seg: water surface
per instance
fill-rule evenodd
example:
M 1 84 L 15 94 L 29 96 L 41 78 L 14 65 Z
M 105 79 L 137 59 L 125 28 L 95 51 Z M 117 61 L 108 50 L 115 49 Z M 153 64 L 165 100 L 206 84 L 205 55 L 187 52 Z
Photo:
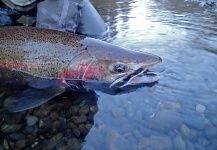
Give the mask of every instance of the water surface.
M 216 115 L 217 107 L 217 31 L 217 22 L 216 12 L 199 7 L 197 2 L 187 2 L 175 0 L 166 0 L 162 1 L 154 0 L 141 0 L 115 1 L 109 0 L 105 2 L 97 0 L 98 1 L 92 1 L 103 18 L 110 28 L 109 32 L 103 39 L 107 41 L 134 50 L 149 52 L 158 55 L 163 59 L 163 63 L 149 70 L 157 72 L 161 75 L 160 81 L 152 87 L 144 87 L 132 92 L 114 96 L 98 92 L 98 103 L 99 111 L 94 117 L 94 126 L 85 139 L 87 149 L 91 148 L 96 149 L 213 149 L 217 148 L 217 119 Z M 95 142 L 94 138 L 98 138 L 99 143 Z

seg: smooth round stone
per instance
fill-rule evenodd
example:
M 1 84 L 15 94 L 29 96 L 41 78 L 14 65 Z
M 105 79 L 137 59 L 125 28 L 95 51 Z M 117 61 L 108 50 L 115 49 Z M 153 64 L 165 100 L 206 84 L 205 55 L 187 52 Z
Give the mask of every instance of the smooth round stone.
M 204 122 L 204 118 L 200 117 L 202 116 L 192 115 L 183 115 L 182 117 L 185 124 L 190 127 L 193 128 L 197 129 L 198 130 L 203 130 L 205 125 Z
M 96 105 L 92 105 L 94 106 L 90 106 L 90 111 L 94 113 L 97 113 L 98 111 L 98 106 Z
M 217 138 L 217 128 L 212 125 L 209 125 L 205 127 L 205 134 L 208 139 L 213 139 Z
M 78 114 L 81 115 L 87 115 L 88 114 L 90 109 L 88 105 L 83 105 L 85 106 L 80 107 L 78 111 Z
M 141 138 L 138 144 L 138 148 L 141 149 L 146 149 L 149 144 L 149 140 L 146 138 Z
M 80 137 L 81 133 L 77 127 L 75 127 L 77 126 L 73 127 L 72 132 L 76 137 Z
M 67 145 L 68 146 L 71 148 L 69 149 L 76 150 L 80 149 L 80 144 L 77 138 L 72 138 L 68 140 Z
M 173 142 L 174 144 L 174 148 L 178 150 L 182 150 L 186 149 L 186 145 L 184 141 L 180 135 L 176 136 L 176 137 Z
M 22 126 L 21 124 L 13 124 L 15 125 L 11 124 L 13 125 L 9 124 L 3 124 L 1 127 L 1 131 L 4 133 L 9 133 L 16 132 L 20 130 Z
M 31 125 L 33 126 L 26 126 L 26 131 L 31 134 L 34 133 L 38 132 L 38 127 L 35 125 Z
M 73 115 L 77 114 L 78 111 L 80 107 L 79 105 L 75 105 L 71 106 L 71 110 L 70 108 L 71 111 L 72 116 Z
M 51 120 L 55 121 L 56 120 L 58 119 L 59 115 L 56 111 L 52 111 L 54 112 L 51 112 L 49 116 Z
M 16 143 L 16 147 L 21 148 L 21 149 L 25 147 L 26 145 L 26 140 L 18 140 Z
M 166 136 L 157 136 L 153 135 L 148 139 L 150 143 L 150 145 L 151 147 L 157 150 L 159 150 L 168 149 L 166 148 L 171 149 L 172 147 L 172 143 L 170 139 L 170 137 Z
M 139 122 L 143 119 L 143 115 L 141 111 L 138 110 L 138 112 L 137 110 L 133 117 L 134 120 Z
M 206 109 L 206 107 L 205 106 L 201 104 L 197 104 L 196 107 L 196 111 L 200 113 L 204 113 Z
M 181 127 L 181 131 L 184 136 L 189 137 L 190 135 L 190 129 L 184 124 L 182 124 Z
M 27 115 L 26 117 L 27 125 L 30 126 L 35 125 L 38 121 L 38 117 L 34 116 Z
M 78 123 L 83 123 L 87 121 L 87 116 L 83 115 L 82 115 L 78 117 L 77 117 L 74 122 L 80 124 Z
M 26 138 L 24 134 L 20 133 L 11 133 L 10 136 L 11 139 L 14 140 L 18 140 L 25 139 Z
M 133 134 L 137 139 L 141 139 L 143 137 L 141 133 L 136 129 L 133 130 Z
M 119 150 L 119 149 L 121 150 L 125 150 L 131 146 L 131 144 L 123 137 L 117 132 L 114 130 L 110 130 L 112 131 L 109 131 L 107 135 L 105 140 L 106 148 L 110 150 L 116 149 Z M 133 149 L 132 147 L 131 149 Z
M 112 112 L 115 117 L 124 117 L 125 116 L 125 112 L 123 108 L 114 108 L 113 107 Z
M 130 136 L 126 138 L 130 143 L 136 145 L 138 141 L 137 140 L 134 136 Z

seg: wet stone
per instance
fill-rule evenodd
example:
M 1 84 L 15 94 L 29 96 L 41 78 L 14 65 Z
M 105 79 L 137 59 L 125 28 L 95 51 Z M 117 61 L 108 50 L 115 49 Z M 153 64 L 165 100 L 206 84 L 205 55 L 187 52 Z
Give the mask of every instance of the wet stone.
M 122 133 L 126 133 L 133 130 L 133 127 L 129 124 L 124 124 L 121 128 Z
M 194 146 L 194 149 L 197 150 L 205 150 L 205 147 L 198 143 L 197 142 Z
M 138 144 L 138 148 L 141 149 L 145 149 L 149 144 L 149 140 L 146 138 L 141 138 Z
M 198 139 L 198 143 L 202 144 L 200 145 L 206 146 L 210 143 L 209 142 L 205 137 L 199 137 Z
M 6 138 L 5 140 L 4 138 L 3 142 L 3 146 L 5 150 L 9 150 L 9 144 Z
M 137 139 L 141 139 L 143 137 L 141 133 L 136 129 L 133 130 L 133 134 Z
M 206 107 L 205 106 L 201 104 L 197 104 L 196 107 L 196 111 L 199 113 L 204 113 L 206 109 Z
M 134 120 L 140 122 L 142 119 L 142 112 L 138 110 L 138 112 L 137 110 L 133 118 Z
M 137 140 L 134 136 L 130 136 L 126 138 L 130 143 L 136 145 L 137 144 Z
M 27 133 L 33 134 L 31 133 L 37 133 L 38 132 L 38 128 L 37 125 L 33 125 L 31 126 L 26 126 L 26 129 Z
M 195 129 L 200 130 L 204 129 L 204 119 L 202 117 L 195 115 L 194 116 L 190 115 L 184 115 L 182 116 L 185 124 L 190 127 L 195 128 Z
M 150 146 L 153 148 L 159 150 L 167 149 L 168 147 L 168 149 L 172 148 L 172 143 L 170 139 L 170 137 L 166 136 L 157 136 L 153 135 L 149 138 Z
M 20 133 L 11 133 L 10 136 L 11 139 L 14 140 L 19 140 L 27 138 L 26 137 L 24 134 Z
M 81 134 L 85 136 L 85 134 L 86 136 L 89 131 L 86 127 L 85 124 L 80 124 L 78 127 L 79 130 Z
M 124 109 L 120 108 L 114 108 L 113 107 L 112 112 L 115 117 L 124 117 L 125 116 L 125 112 Z
M 98 106 L 96 105 L 92 105 L 94 106 L 90 106 L 90 111 L 94 113 L 94 114 L 98 112 Z
M 130 118 L 132 118 L 134 116 L 135 112 L 135 110 L 131 107 L 128 108 L 126 114 L 127 112 L 127 117 Z
M 12 125 L 8 124 L 3 124 L 1 127 L 1 131 L 4 133 L 9 133 L 16 132 L 20 130 L 22 126 L 21 124 L 16 124 Z
M 189 137 L 190 135 L 190 129 L 184 124 L 182 124 L 181 127 L 181 131 L 184 136 Z
M 186 149 L 186 145 L 184 141 L 180 135 L 178 135 L 177 137 L 176 135 L 176 139 L 175 137 L 173 144 L 174 142 L 174 148 L 178 150 L 182 150 Z
M 109 132 L 108 133 L 106 137 L 106 141 L 105 139 L 107 149 L 113 150 L 114 148 L 114 150 L 117 149 L 124 150 L 131 146 L 129 142 L 119 134 L 115 131 L 113 130 Z
M 66 122 L 62 121 L 57 121 L 56 124 L 56 129 L 59 131 L 64 131 L 67 127 L 67 126 Z
M 55 135 L 50 139 L 50 141 L 46 147 L 45 149 L 53 149 L 57 146 L 55 145 L 59 145 L 58 144 L 61 140 L 63 136 L 63 133 L 59 133 Z
M 58 141 L 55 147 L 56 150 L 62 150 L 66 145 L 65 146 L 64 142 L 60 141 Z
M 78 114 L 81 115 L 87 115 L 88 114 L 90 109 L 88 105 L 83 105 L 85 106 L 80 107 L 78 111 Z
M 172 112 L 166 112 L 162 111 L 162 112 L 157 113 L 153 116 L 155 117 L 149 118 L 148 122 L 150 123 L 147 124 L 148 128 L 150 128 L 157 131 L 164 132 L 168 132 L 174 129 L 176 129 L 180 127 L 182 122 L 182 119 L 181 119 L 179 114 L 175 112 L 171 113 Z
M 51 120 L 55 121 L 56 120 L 58 119 L 59 115 L 56 111 L 52 111 L 54 112 L 51 112 L 49 116 Z
M 71 148 L 69 149 L 78 150 L 80 149 L 80 144 L 77 138 L 72 138 L 68 140 L 67 145 L 68 146 Z
M 81 134 L 79 130 L 75 125 L 72 130 L 73 133 L 76 137 L 80 137 Z
M 207 125 L 206 127 L 205 125 L 205 129 L 204 133 L 205 131 L 205 137 L 206 135 L 207 139 L 212 139 L 217 138 L 217 128 L 212 125 Z
M 16 143 L 16 147 L 21 148 L 21 149 L 25 147 L 26 145 L 26 140 L 18 140 Z
M 74 122 L 80 124 L 78 123 L 83 123 L 87 121 L 87 117 L 84 115 L 80 115 L 82 116 L 77 117 Z
M 36 116 L 32 116 L 28 115 L 26 117 L 27 125 L 30 126 L 34 125 L 38 122 L 38 118 Z
M 111 119 L 113 120 L 111 120 L 113 124 L 113 125 L 118 126 L 123 126 L 124 124 L 128 124 L 128 119 L 124 117 L 120 117 L 116 118 L 117 117 L 113 118 Z

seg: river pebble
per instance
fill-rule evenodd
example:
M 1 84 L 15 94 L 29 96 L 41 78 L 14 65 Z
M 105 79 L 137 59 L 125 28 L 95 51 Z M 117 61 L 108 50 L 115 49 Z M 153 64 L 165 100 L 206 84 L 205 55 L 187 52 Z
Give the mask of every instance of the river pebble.
M 11 133 L 19 131 L 23 125 L 21 124 L 3 124 L 1 127 L 1 131 L 4 133 Z
M 175 149 L 180 150 L 185 150 L 186 149 L 186 145 L 184 141 L 180 135 L 177 135 L 173 142 L 174 146 Z
M 14 132 L 16 133 L 12 133 L 11 132 L 10 137 L 12 140 L 16 140 L 25 139 L 27 137 L 22 133 L 18 133 Z
M 54 112 L 50 112 L 49 116 L 52 121 L 54 121 L 58 119 L 59 115 L 56 111 L 52 111 Z
M 68 147 L 69 145 L 70 149 L 75 150 L 79 150 L 80 148 L 80 143 L 77 138 L 72 138 L 68 140 L 67 145 Z
M 204 113 L 206 109 L 206 107 L 205 106 L 201 104 L 197 104 L 196 107 L 196 111 L 200 113 Z
M 204 129 L 204 125 L 205 127 L 204 123 L 204 119 L 200 116 L 195 115 L 193 118 L 191 115 L 183 115 L 184 123 L 188 126 L 194 128 L 198 130 L 200 130 Z
M 217 128 L 210 124 L 206 126 L 205 127 L 205 135 L 208 139 L 212 139 L 217 138 Z
M 190 129 L 184 124 L 182 124 L 181 127 L 181 131 L 184 136 L 189 137 L 190 135 Z
M 94 114 L 98 112 L 98 106 L 96 105 L 92 105 L 94 106 L 90 106 L 90 111 L 94 113 Z
M 147 140 L 150 142 L 150 146 L 155 149 L 158 150 L 159 150 L 168 149 L 166 148 L 171 149 L 172 147 L 172 143 L 169 137 L 165 135 L 161 136 L 157 136 L 153 135 Z
M 88 105 L 85 105 L 81 107 L 78 109 L 78 114 L 81 115 L 86 115 L 90 112 L 88 111 L 90 110 Z
M 21 149 L 25 147 L 26 145 L 26 140 L 18 140 L 16 143 L 16 147 L 21 148 Z
M 115 117 L 124 117 L 125 116 L 125 112 L 123 108 L 112 108 L 112 112 Z
M 38 117 L 34 116 L 27 115 L 26 117 L 27 125 L 30 126 L 35 125 L 38 121 Z

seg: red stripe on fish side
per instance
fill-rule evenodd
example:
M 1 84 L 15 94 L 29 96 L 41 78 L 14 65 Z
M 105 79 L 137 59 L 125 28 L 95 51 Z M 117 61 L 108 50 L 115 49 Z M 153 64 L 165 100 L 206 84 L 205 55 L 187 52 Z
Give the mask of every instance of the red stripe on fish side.
M 58 78 L 63 79 L 90 79 L 88 80 L 95 79 L 99 79 L 105 76 L 106 76 L 106 72 L 103 70 L 101 66 L 96 64 L 97 63 L 90 63 L 92 64 L 85 62 L 83 62 L 78 65 L 71 67 L 73 68 L 68 68 L 59 72 L 58 77 Z

